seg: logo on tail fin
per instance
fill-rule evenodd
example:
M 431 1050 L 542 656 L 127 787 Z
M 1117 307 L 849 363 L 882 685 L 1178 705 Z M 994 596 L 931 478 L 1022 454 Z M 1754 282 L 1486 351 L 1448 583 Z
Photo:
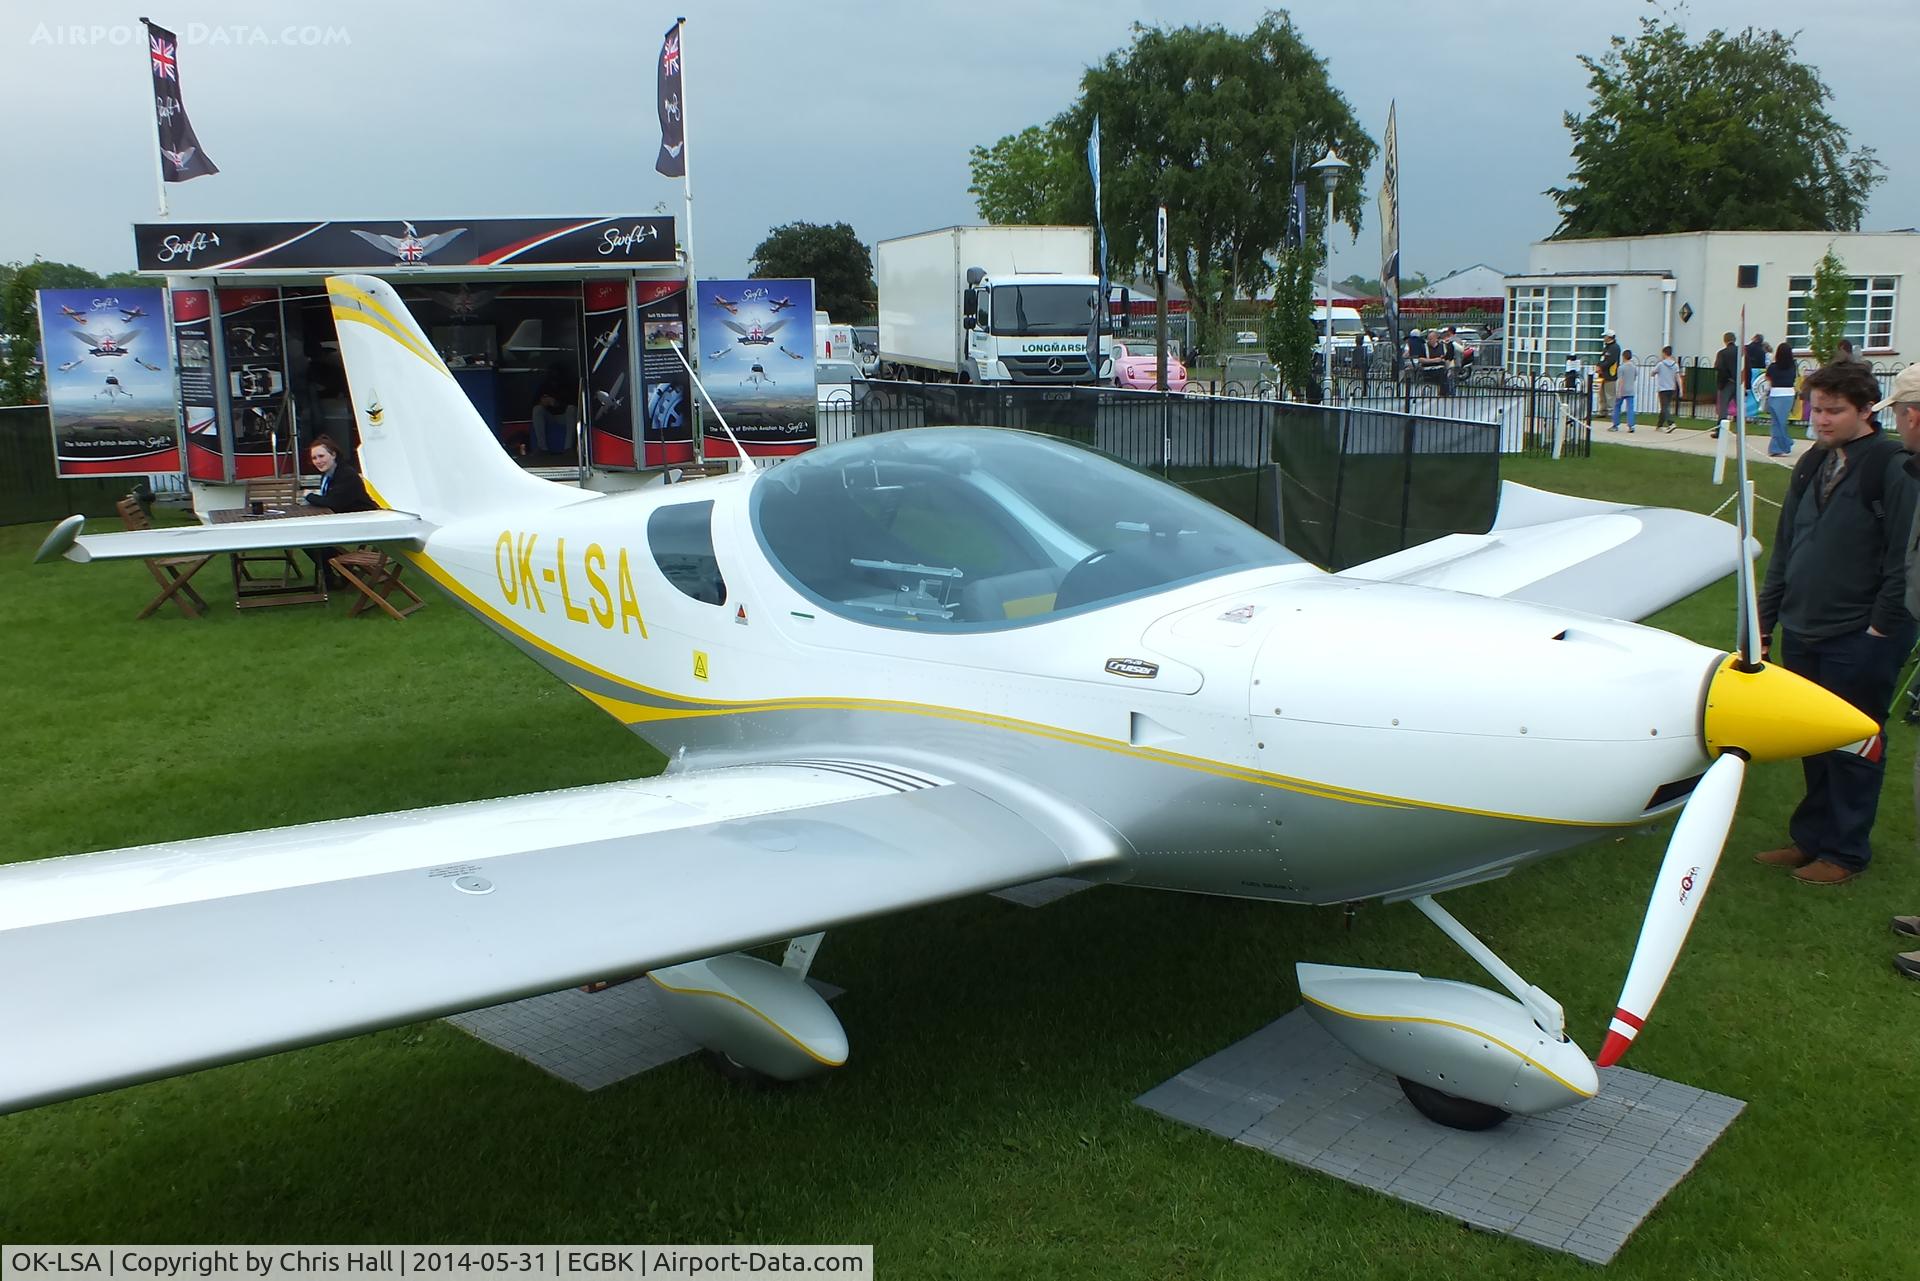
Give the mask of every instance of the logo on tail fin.
M 376 395 L 364 411 L 369 425 L 380 425 L 384 414 L 384 410 Z

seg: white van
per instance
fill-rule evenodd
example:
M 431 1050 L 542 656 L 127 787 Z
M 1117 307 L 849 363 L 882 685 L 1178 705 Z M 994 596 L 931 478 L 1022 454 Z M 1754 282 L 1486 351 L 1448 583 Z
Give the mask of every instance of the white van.
M 828 361 L 854 361 L 854 342 L 851 325 L 831 322 L 827 312 L 815 311 L 815 362 Z

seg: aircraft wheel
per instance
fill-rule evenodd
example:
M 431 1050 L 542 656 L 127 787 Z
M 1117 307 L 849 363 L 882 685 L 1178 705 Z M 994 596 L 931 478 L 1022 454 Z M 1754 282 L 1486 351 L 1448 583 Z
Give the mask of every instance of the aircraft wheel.
M 743 1064 L 721 1051 L 708 1049 L 703 1052 L 703 1056 L 714 1071 L 724 1079 L 736 1085 L 748 1088 L 769 1091 L 787 1088 L 795 1083 L 777 1078 Z
M 1512 1114 L 1495 1106 L 1459 1097 L 1403 1077 L 1396 1077 L 1406 1097 L 1421 1114 L 1440 1125 L 1465 1131 L 1484 1131 L 1505 1121 Z

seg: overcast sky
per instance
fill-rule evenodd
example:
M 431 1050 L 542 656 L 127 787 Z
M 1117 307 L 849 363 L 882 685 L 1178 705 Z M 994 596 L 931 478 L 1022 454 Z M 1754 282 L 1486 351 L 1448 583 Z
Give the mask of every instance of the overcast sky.
M 657 176 L 653 65 L 663 31 L 682 10 L 630 0 L 266 3 L 261 0 L 145 0 L 139 5 L 6 0 L 0 14 L 1 261 L 42 256 L 109 270 L 132 266 L 131 223 L 156 218 L 155 144 L 141 13 L 179 32 L 183 97 L 203 145 L 223 172 L 168 188 L 173 218 L 186 221 L 682 212 L 680 182 Z M 978 218 L 966 190 L 968 148 L 1045 120 L 1074 98 L 1083 69 L 1130 39 L 1130 25 L 1211 21 L 1246 31 L 1266 6 L 1095 0 L 843 0 L 825 5 L 689 5 L 686 46 L 696 269 L 700 276 L 740 275 L 769 227 L 796 220 L 850 223 L 865 242 Z M 1399 101 L 1404 267 L 1436 275 L 1480 261 L 1514 272 L 1557 221 L 1544 189 L 1563 180 L 1570 164 L 1562 113 L 1588 100 L 1578 53 L 1599 53 L 1611 32 L 1630 33 L 1646 7 L 1626 0 L 1576 7 L 1516 0 L 1405 4 L 1395 0 L 1303 0 L 1291 16 L 1377 139 L 1391 98 Z M 1753 24 L 1801 32 L 1797 49 L 1834 87 L 1833 114 L 1888 167 L 1864 222 L 1870 231 L 1920 223 L 1920 168 L 1908 71 L 1887 53 L 1920 49 L 1920 6 L 1901 0 L 1829 0 L 1813 8 L 1785 0 L 1695 0 L 1683 17 L 1693 31 Z M 1370 219 L 1358 246 L 1337 243 L 1335 276 L 1378 271 L 1377 228 Z

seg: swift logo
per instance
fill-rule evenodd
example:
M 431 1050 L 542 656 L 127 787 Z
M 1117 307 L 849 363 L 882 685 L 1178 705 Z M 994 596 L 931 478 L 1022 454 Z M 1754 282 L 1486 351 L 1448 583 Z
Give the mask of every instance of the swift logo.
M 1689 869 L 1681 880 L 1678 902 L 1683 905 L 1687 903 L 1695 887 L 1700 870 L 1697 865 Z
M 1158 676 L 1159 665 L 1150 661 L 1128 658 L 1110 658 L 1105 665 L 1105 671 L 1110 674 L 1136 679 L 1152 679 Z
M 611 228 L 604 231 L 598 253 L 604 256 L 613 255 L 616 251 L 622 254 L 630 254 L 636 242 L 642 244 L 659 239 L 660 233 L 658 226 L 651 224 L 635 224 L 625 229 Z

